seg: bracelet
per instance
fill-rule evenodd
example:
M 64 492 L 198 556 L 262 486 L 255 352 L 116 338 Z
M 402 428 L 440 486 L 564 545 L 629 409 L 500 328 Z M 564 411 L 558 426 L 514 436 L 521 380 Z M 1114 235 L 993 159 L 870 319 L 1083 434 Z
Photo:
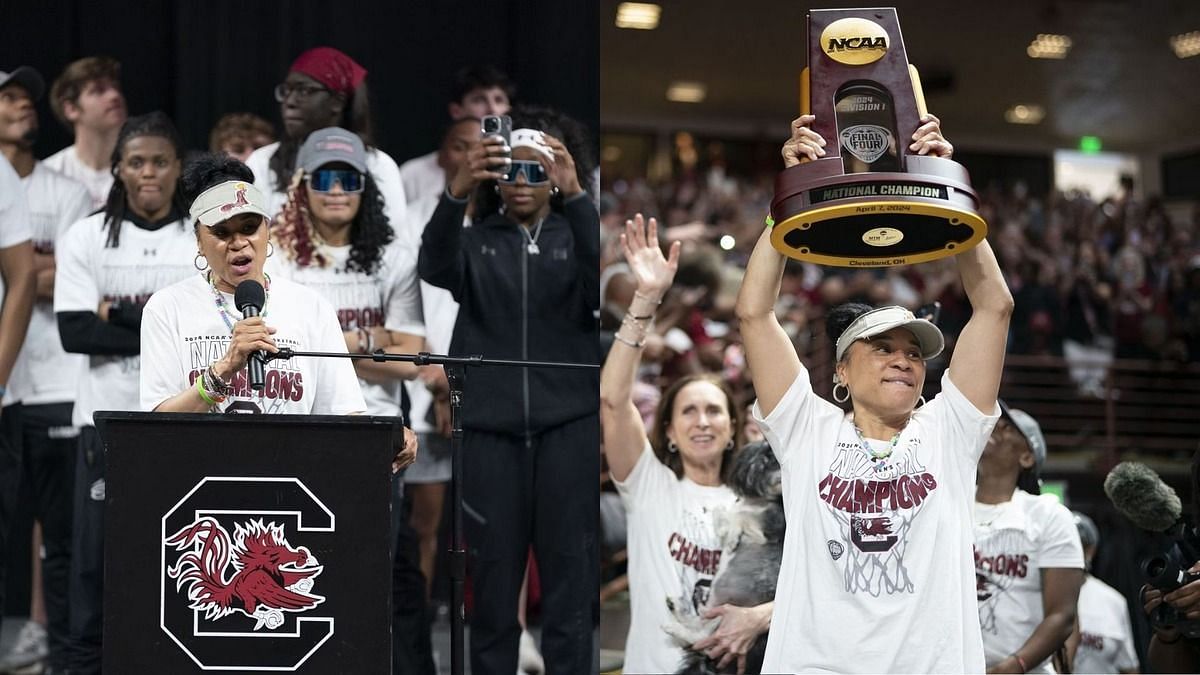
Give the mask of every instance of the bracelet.
M 1028 668 L 1024 660 L 1019 654 L 1014 652 L 1012 655 L 1017 661 L 1021 669 L 1022 673 L 1028 673 Z
M 638 321 L 645 321 L 654 319 L 656 315 L 652 314 L 642 316 L 638 316 L 632 315 L 627 313 L 624 318 L 633 320 Z
M 363 354 L 368 353 L 368 335 L 363 327 L 359 326 L 356 330 L 358 338 L 358 353 Z
M 215 370 L 215 363 L 212 363 L 201 376 L 203 376 L 206 389 L 212 389 L 214 393 L 223 397 L 232 394 L 233 390 L 232 382 L 227 382 L 218 375 Z
M 635 290 L 634 295 L 635 298 L 641 298 L 645 300 L 649 301 L 657 305 L 661 305 L 662 301 L 661 297 L 656 300 L 647 295 Z
M 224 400 L 224 397 L 214 400 L 205 389 L 203 383 L 203 374 L 196 378 L 195 387 L 201 399 L 211 407 L 215 407 L 219 402 Z
M 614 339 L 633 348 L 638 349 L 644 347 L 645 343 L 645 337 L 640 342 L 636 342 L 623 338 L 618 332 L 614 334 Z

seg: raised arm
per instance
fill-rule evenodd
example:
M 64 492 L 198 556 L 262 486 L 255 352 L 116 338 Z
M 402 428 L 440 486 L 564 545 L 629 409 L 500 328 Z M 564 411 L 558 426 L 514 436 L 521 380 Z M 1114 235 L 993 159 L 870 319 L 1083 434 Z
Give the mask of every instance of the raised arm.
M 949 377 L 954 384 L 978 410 L 989 415 L 994 411 L 1002 373 L 1008 329 L 1014 302 L 990 245 L 986 240 L 970 250 L 955 257 L 964 288 L 972 307 L 972 315 L 960 335 L 949 366 Z
M 646 430 L 632 397 L 632 390 L 647 331 L 663 295 L 671 285 L 678 265 L 680 242 L 673 243 L 668 257 L 664 258 L 658 242 L 656 220 L 651 218 L 647 229 L 639 213 L 633 220 L 627 221 L 621 239 L 626 260 L 637 282 L 637 289 L 601 372 L 600 393 L 604 452 L 613 478 L 619 481 L 625 480 L 636 464 L 647 442 Z
M 770 240 L 771 232 L 768 228 L 760 237 L 749 260 L 735 308 L 759 406 L 764 415 L 769 415 L 804 368 L 789 338 L 773 312 L 779 295 L 786 257 L 774 248 Z M 785 167 L 795 166 L 805 158 L 813 160 L 825 155 L 825 141 L 809 128 L 816 117 L 806 114 L 791 122 L 792 135 L 781 149 Z

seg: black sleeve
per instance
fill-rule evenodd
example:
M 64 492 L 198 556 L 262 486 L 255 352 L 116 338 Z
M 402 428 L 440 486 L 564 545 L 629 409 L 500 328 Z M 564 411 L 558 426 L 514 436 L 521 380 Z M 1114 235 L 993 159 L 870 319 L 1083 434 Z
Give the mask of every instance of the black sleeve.
M 107 355 L 134 356 L 140 354 L 140 333 L 136 330 L 102 321 L 96 313 L 88 311 L 57 312 L 58 328 L 64 350 L 70 353 L 78 353 L 92 355 Z
M 467 200 L 455 200 L 444 193 L 423 232 L 418 257 L 418 273 L 420 278 L 430 284 L 448 290 L 461 302 L 460 293 L 465 275 L 465 256 L 461 249 L 462 225 L 467 206 Z
M 128 303 L 123 302 L 110 305 L 108 318 L 110 323 L 119 326 L 132 330 L 136 333 L 140 333 L 141 324 L 144 307 L 144 303 Z
M 564 213 L 572 230 L 581 284 L 590 308 L 596 311 L 600 306 L 599 288 L 600 246 L 599 239 L 600 227 L 598 211 L 588 193 L 584 191 L 564 201 Z

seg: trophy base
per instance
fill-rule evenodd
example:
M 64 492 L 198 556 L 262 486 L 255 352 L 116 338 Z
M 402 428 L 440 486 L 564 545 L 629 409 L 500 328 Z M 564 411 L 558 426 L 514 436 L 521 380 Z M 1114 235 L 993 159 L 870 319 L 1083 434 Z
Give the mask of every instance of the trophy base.
M 864 173 L 839 175 L 829 162 L 841 163 L 840 157 L 804 164 L 783 171 L 777 181 L 776 197 L 772 205 L 773 228 L 771 240 L 776 249 L 788 257 L 819 264 L 844 267 L 875 267 L 915 264 L 955 255 L 976 246 L 987 234 L 987 225 L 976 209 L 976 197 L 965 178 L 965 169 L 953 161 L 938 158 L 910 157 L 909 173 Z

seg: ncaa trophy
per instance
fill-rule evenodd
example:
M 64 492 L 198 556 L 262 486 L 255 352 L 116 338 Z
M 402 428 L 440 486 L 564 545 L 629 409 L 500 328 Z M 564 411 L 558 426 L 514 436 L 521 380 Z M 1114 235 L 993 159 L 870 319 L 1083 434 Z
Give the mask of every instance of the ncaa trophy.
M 771 208 L 772 245 L 783 254 L 799 260 L 842 267 L 873 267 L 910 264 L 946 257 L 968 250 L 984 238 L 988 227 L 978 212 L 978 200 L 965 167 L 949 159 L 908 153 L 909 140 L 926 111 L 917 69 L 908 63 L 895 8 L 810 10 L 808 14 L 808 65 L 801 73 L 801 113 L 816 115 L 812 128 L 841 152 L 785 169 L 777 176 Z

